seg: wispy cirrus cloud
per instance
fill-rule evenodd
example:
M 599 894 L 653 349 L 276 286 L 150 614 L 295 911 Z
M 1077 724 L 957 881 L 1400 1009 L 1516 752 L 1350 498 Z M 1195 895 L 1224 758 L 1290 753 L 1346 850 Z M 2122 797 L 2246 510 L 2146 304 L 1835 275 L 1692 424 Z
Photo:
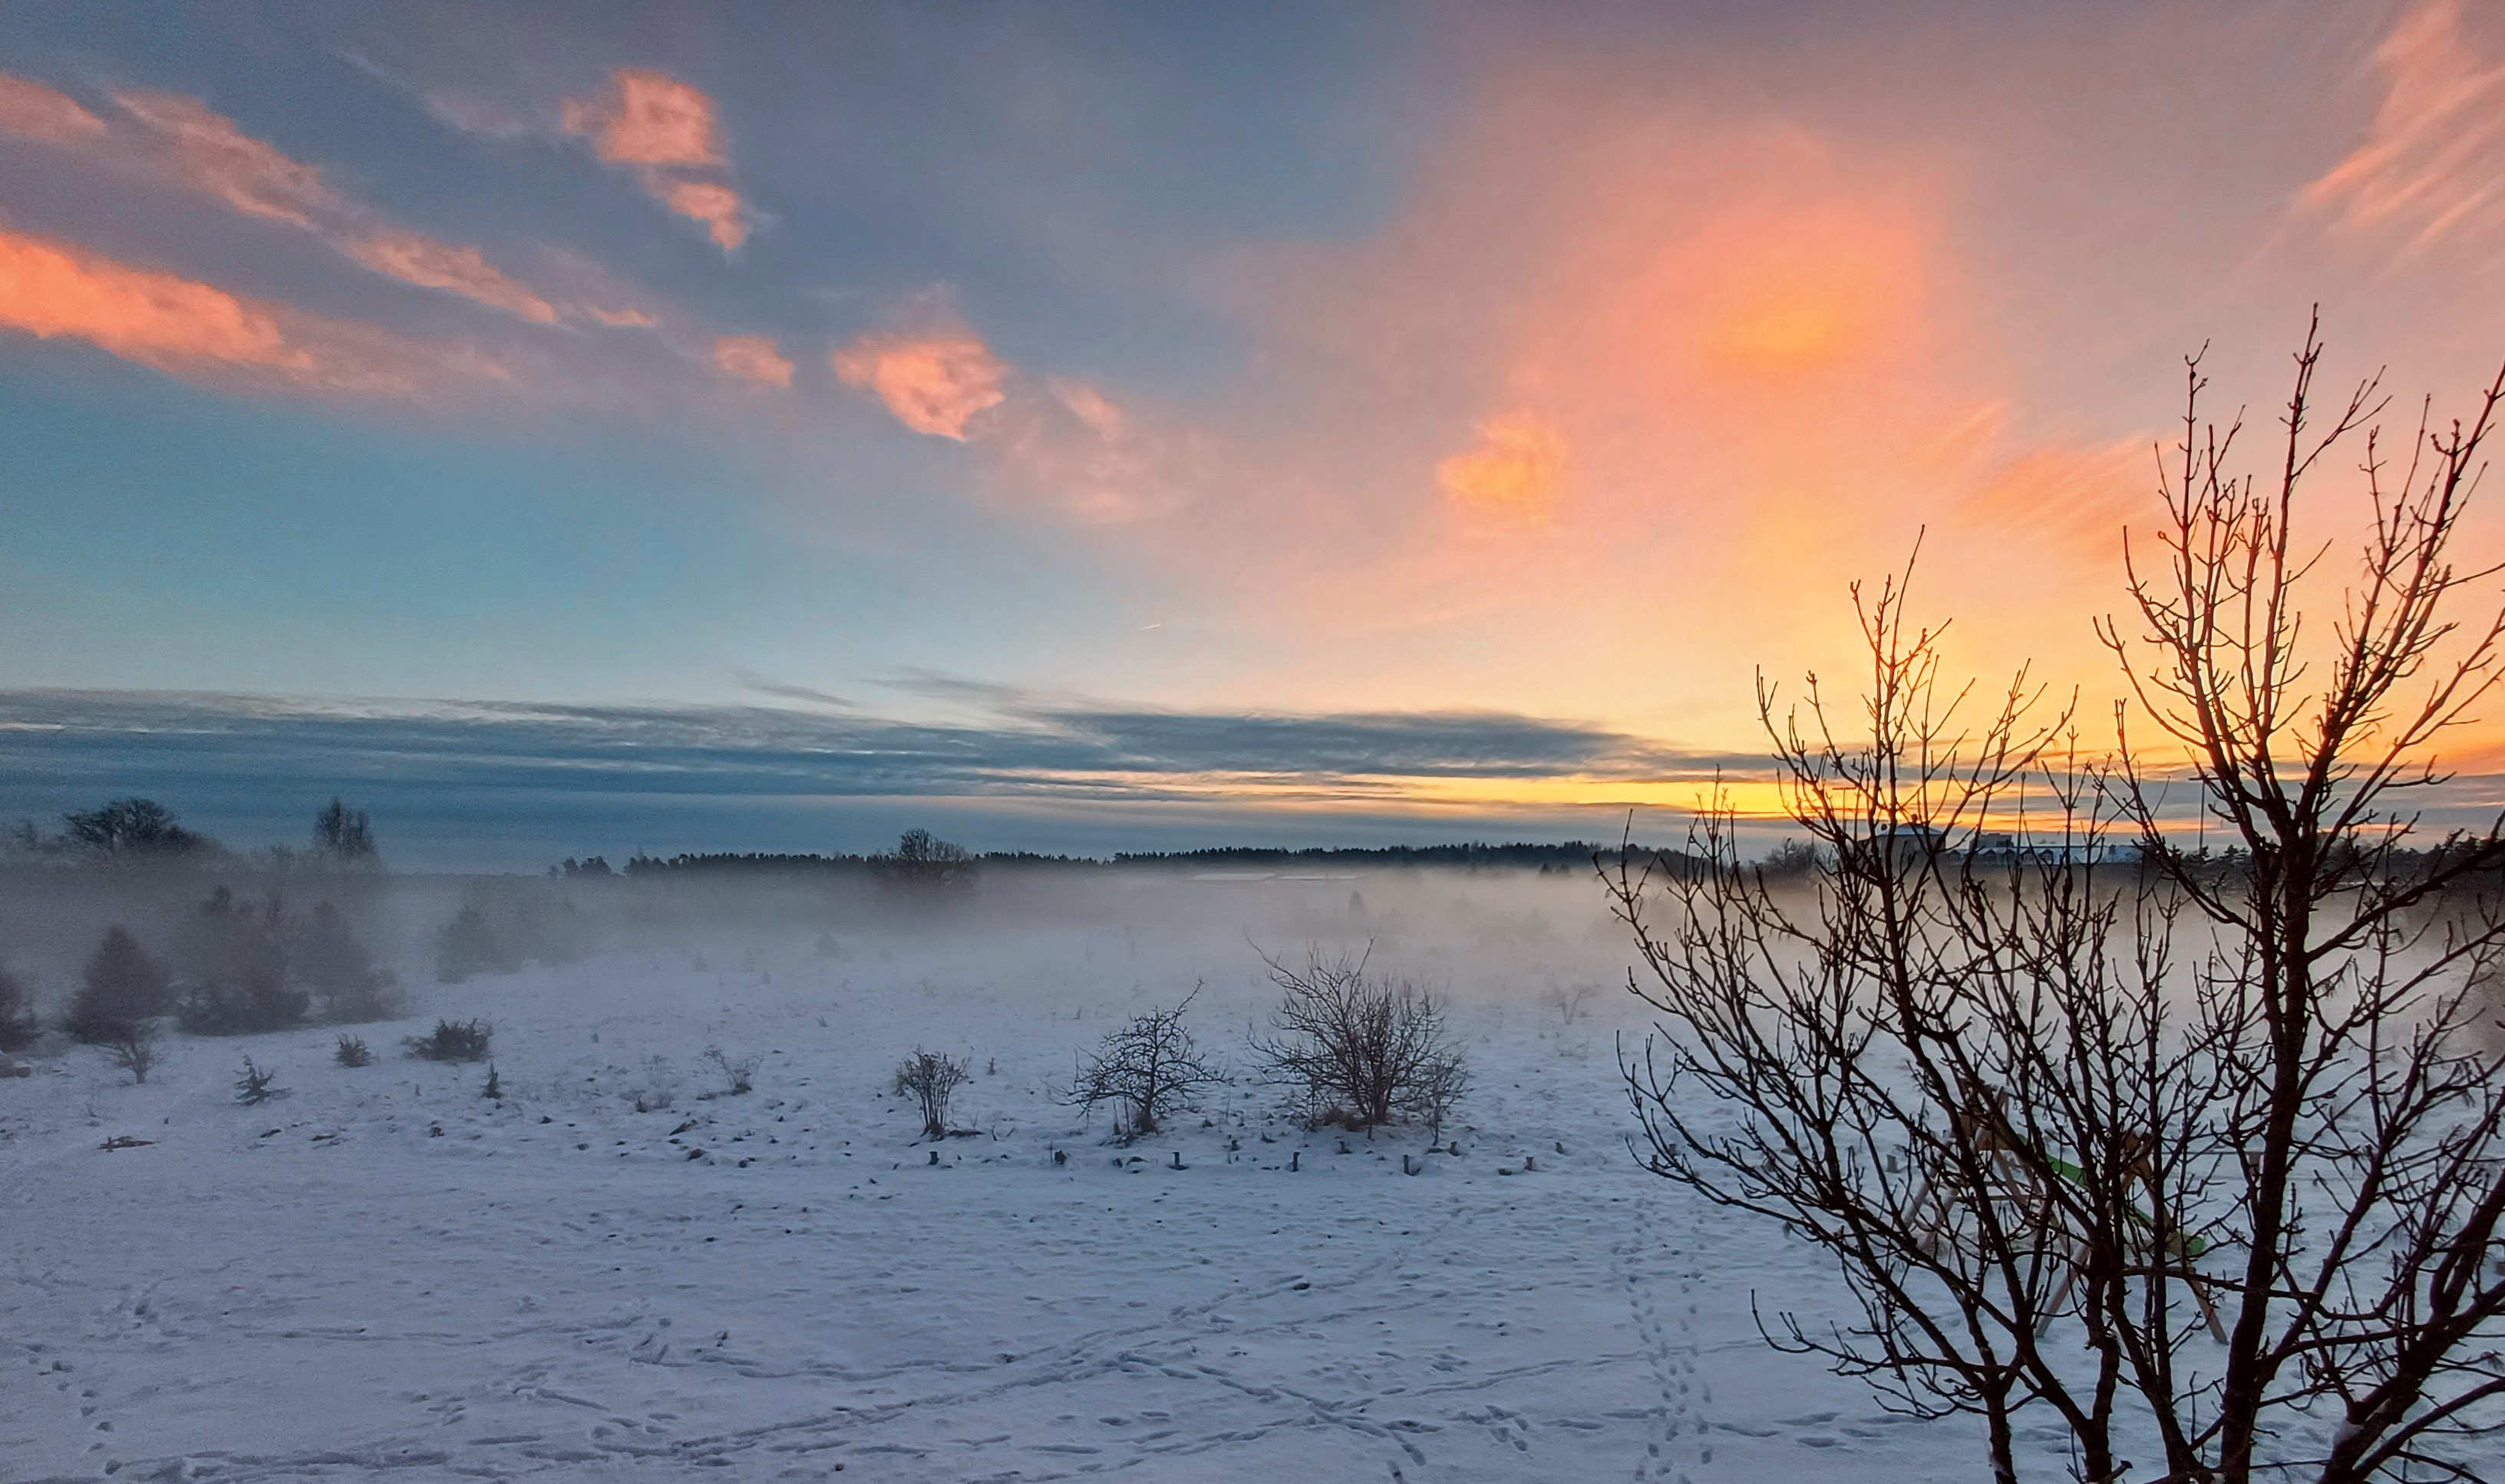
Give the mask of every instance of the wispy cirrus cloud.
M 417 344 L 375 330 L 237 296 L 197 280 L 123 263 L 68 243 L 0 229 L 0 328 L 47 339 L 64 337 L 82 340 L 123 359 L 192 379 L 226 379 L 321 392 L 409 395 L 452 379 L 503 378 L 503 369 L 482 357 Z
M 216 196 L 240 213 L 312 230 L 350 213 L 350 205 L 326 183 L 319 167 L 296 159 L 267 143 L 245 134 L 233 121 L 208 108 L 199 99 L 147 89 L 117 90 L 113 100 L 144 128 L 162 152 L 159 161 L 171 177 L 190 189 Z
M 2337 213 L 2340 226 L 2352 230 L 2385 230 L 2403 233 L 2405 250 L 2419 249 L 2447 237 L 2505 235 L 2505 48 L 2470 35 L 2462 0 L 2423 0 L 2401 15 L 2373 53 L 2370 65 L 2382 88 L 2382 98 L 2362 142 L 2299 194 L 2303 207 Z
M 712 241 L 726 254 L 742 247 L 751 230 L 746 204 L 728 179 L 714 100 L 699 88 L 653 69 L 620 68 L 613 72 L 604 89 L 593 96 L 564 100 L 559 119 L 564 132 L 588 137 L 599 159 L 630 169 L 644 190 L 672 212 L 704 224 Z
M 493 267 L 476 247 L 449 244 L 412 232 L 383 231 L 343 242 L 342 252 L 373 271 L 418 286 L 451 292 L 535 324 L 549 325 L 558 322 L 558 311 L 546 300 Z
M 782 355 L 771 337 L 750 335 L 719 336 L 714 342 L 713 357 L 717 370 L 730 377 L 781 388 L 790 388 L 794 368 L 793 362 Z
M 55 143 L 71 143 L 102 133 L 107 126 L 104 122 L 66 94 L 29 80 L 0 73 L 0 131 Z
M 245 132 L 235 122 L 194 97 L 145 88 L 123 88 L 110 95 L 123 117 L 110 124 L 63 94 L 26 80 L 0 73 L 0 130 L 75 150 L 221 201 L 239 214 L 309 231 L 369 271 L 418 287 L 448 293 L 534 324 L 554 325 L 561 315 L 552 303 L 491 264 L 476 246 L 449 243 L 391 224 L 331 185 L 321 169 Z

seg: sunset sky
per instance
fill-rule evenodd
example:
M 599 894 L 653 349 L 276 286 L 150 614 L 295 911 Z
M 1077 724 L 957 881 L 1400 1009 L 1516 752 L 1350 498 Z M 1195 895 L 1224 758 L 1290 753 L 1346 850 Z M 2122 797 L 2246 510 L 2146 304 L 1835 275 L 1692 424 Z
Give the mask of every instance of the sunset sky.
M 1613 833 L 1628 803 L 1676 807 L 1714 771 L 1756 767 L 1753 676 L 1850 671 L 1849 582 L 1898 567 L 1925 528 L 1917 606 L 1956 623 L 1955 664 L 1994 675 L 2029 657 L 2098 718 L 2118 686 L 2088 623 L 2120 603 L 2122 529 L 2156 510 L 2153 446 L 2180 411 L 2183 355 L 2207 342 L 2215 412 L 2268 415 L 2317 300 L 2336 382 L 2384 369 L 2401 409 L 2465 410 L 2505 356 L 2505 9 L 2469 0 L 2316 4 L 754 6 L 241 6 L 14 5 L 0 50 L 0 814 L 43 816 L 115 793 L 151 792 L 237 845 L 292 838 L 334 789 L 366 803 L 409 863 L 523 865 L 598 849 L 864 849 L 920 821 L 980 847 L 1074 850 Z M 2354 483 L 2336 470 L 2309 516 L 2324 538 L 2355 530 Z M 2505 549 L 2492 508 L 2469 539 Z

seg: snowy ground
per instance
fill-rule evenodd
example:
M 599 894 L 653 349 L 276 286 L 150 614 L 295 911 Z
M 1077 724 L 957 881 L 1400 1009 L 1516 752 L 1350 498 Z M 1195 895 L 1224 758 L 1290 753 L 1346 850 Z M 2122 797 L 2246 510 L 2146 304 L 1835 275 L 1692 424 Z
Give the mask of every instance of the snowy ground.
M 362 1071 L 333 1066 L 328 1029 L 222 1042 L 178 1038 L 150 1084 L 135 1088 L 82 1047 L 0 1085 L 0 1479 L 397 1478 L 1041 1480 L 1109 1472 L 1154 1480 L 1964 1480 L 1978 1472 L 1972 1430 L 1887 1417 L 1860 1387 L 1761 1344 L 1749 1302 L 1829 1312 L 1835 1285 L 1801 1245 L 1704 1209 L 1634 1166 L 1611 1044 L 1637 1018 L 1608 991 L 1570 1024 L 1542 990 L 1610 972 L 1613 947 L 1587 894 L 1570 921 L 1474 943 L 1392 935 L 1377 957 L 1452 990 L 1477 1073 L 1455 1154 L 1423 1155 L 1423 1133 L 1343 1141 L 1278 1117 L 1276 1094 L 1247 1080 L 1176 1133 L 1121 1150 L 1050 1098 L 1074 1055 L 1121 1015 L 1210 980 L 1196 1012 L 1204 1041 L 1236 1050 L 1264 1001 L 1242 932 L 1283 922 L 1250 886 L 1111 922 L 1033 915 L 977 930 L 849 932 L 829 956 L 806 933 L 687 933 L 671 947 L 624 943 L 569 967 L 418 989 L 417 1012 L 492 1017 L 502 1102 L 480 1096 L 485 1070 L 406 1060 L 397 1044 L 419 1021 L 364 1028 L 382 1059 Z M 971 1055 L 979 1071 L 953 1121 L 983 1131 L 931 1148 L 885 1082 L 896 1056 L 918 1043 Z M 731 1098 L 698 1055 L 708 1045 L 764 1056 L 753 1094 Z M 279 1068 L 283 1100 L 244 1109 L 229 1086 L 243 1055 Z M 674 1106 L 637 1113 L 631 1098 L 659 1084 Z

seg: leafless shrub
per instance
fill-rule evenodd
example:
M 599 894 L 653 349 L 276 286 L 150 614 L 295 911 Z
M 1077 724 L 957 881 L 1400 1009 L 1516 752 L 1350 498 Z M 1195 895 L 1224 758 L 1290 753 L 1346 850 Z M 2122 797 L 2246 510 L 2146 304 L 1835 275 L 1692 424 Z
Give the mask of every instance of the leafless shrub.
M 732 1057 L 715 1045 L 702 1052 L 702 1059 L 715 1067 L 725 1078 L 727 1095 L 744 1095 L 753 1091 L 755 1075 L 762 1059 L 754 1053 Z
M 677 1077 L 668 1059 L 658 1053 L 646 1058 L 644 1083 L 632 1096 L 632 1105 L 637 1113 L 668 1110 L 675 1106 Z
M 1758 871 L 1768 878 L 1795 883 L 1805 881 L 1818 871 L 1825 862 L 1826 853 L 1813 842 L 1787 838 L 1769 852 L 1758 865 Z
M 1262 960 L 1285 996 L 1272 1017 L 1272 1034 L 1254 1039 L 1254 1047 L 1278 1079 L 1301 1087 L 1313 1105 L 1337 1110 L 1351 1128 L 1367 1129 L 1404 1117 L 1418 1117 L 1436 1130 L 1467 1085 L 1466 1061 L 1448 1034 L 1441 1005 L 1414 984 L 1368 973 L 1365 955 L 1345 955 L 1327 960 L 1314 949 L 1300 970 L 1265 953 Z
M 1598 986 L 1586 983 L 1570 986 L 1553 986 L 1542 994 L 1541 1002 L 1557 1012 L 1562 1022 L 1570 1026 L 1589 1017 L 1592 1004 L 1598 994 Z
M 894 1086 L 898 1093 L 913 1096 L 923 1116 L 924 1136 L 942 1140 L 948 1135 L 947 1114 L 954 1092 L 972 1077 L 970 1062 L 917 1048 L 913 1054 L 903 1059 L 895 1071 Z
M 1116 1133 L 1123 1142 L 1157 1131 L 1163 1119 L 1195 1107 L 1200 1091 L 1223 1080 L 1222 1072 L 1197 1048 L 1183 1018 L 1199 988 L 1171 1009 L 1152 1009 L 1105 1036 L 1097 1050 L 1081 1061 L 1065 1100 L 1090 1112 L 1106 1102 L 1118 1106 Z
M 162 1054 L 159 1031 L 153 1023 L 144 1021 L 121 1027 L 104 1044 L 115 1067 L 131 1075 L 135 1084 L 144 1084 L 150 1072 L 157 1066 Z

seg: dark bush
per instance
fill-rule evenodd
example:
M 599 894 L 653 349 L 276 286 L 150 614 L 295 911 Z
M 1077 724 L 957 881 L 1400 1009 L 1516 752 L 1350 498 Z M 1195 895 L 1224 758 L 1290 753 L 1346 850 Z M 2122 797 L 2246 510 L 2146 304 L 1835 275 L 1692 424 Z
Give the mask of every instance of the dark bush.
M 462 906 L 452 919 L 438 929 L 436 961 L 437 976 L 443 983 L 460 983 L 480 972 L 509 972 L 520 967 L 520 957 L 492 926 L 483 911 L 475 903 Z
M 283 912 L 275 895 L 259 905 L 237 902 L 229 890 L 221 886 L 191 919 L 183 939 L 180 959 L 185 988 L 175 1013 L 184 1032 L 205 1035 L 258 1034 L 282 1029 L 300 1022 L 310 1007 L 310 994 L 292 983 Z
M 21 981 L 4 969 L 0 969 L 0 1052 L 16 1051 L 30 1043 L 38 1033 L 38 1023 L 29 1004 L 29 997 Z
M 248 1055 L 244 1060 L 241 1074 L 234 1082 L 237 1103 L 244 1106 L 256 1106 L 279 1094 L 279 1090 L 273 1086 L 274 1071 L 259 1068 Z
M 432 1033 L 424 1038 L 406 1038 L 404 1043 L 413 1057 L 440 1062 L 478 1062 L 486 1059 L 493 1028 L 477 1018 L 463 1023 L 440 1018 Z
M 323 1018 L 335 1023 L 361 1023 L 396 1017 L 402 1008 L 396 978 L 387 971 L 376 968 L 367 947 L 357 938 L 335 906 L 325 901 L 296 934 L 290 957 L 297 980 L 318 998 Z
M 115 924 L 87 960 L 80 985 L 62 1024 L 78 1040 L 93 1043 L 114 1043 L 129 1036 L 146 1020 L 168 1012 L 173 1008 L 168 970 L 145 953 L 124 928 Z
M 508 943 L 513 969 L 530 960 L 547 965 L 564 965 L 582 961 L 591 950 L 591 933 L 582 915 L 570 897 L 550 898 L 540 891 L 526 891 L 512 902 L 512 925 Z
M 370 1064 L 373 1056 L 363 1038 L 343 1034 L 337 1037 L 335 1059 L 338 1066 L 349 1068 L 362 1068 Z

